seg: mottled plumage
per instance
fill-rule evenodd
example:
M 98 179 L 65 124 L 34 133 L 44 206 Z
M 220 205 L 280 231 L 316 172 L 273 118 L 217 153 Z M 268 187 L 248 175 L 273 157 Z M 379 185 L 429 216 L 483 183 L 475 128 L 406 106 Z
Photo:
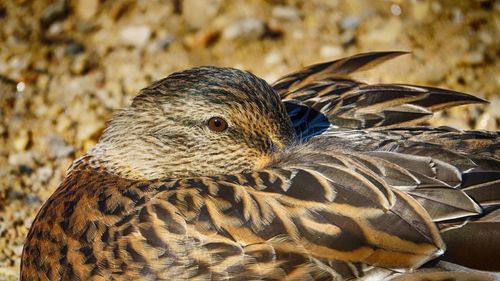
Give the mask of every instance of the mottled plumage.
M 414 126 L 435 111 L 456 105 L 484 101 L 469 95 L 442 89 L 399 84 L 367 85 L 347 78 L 350 73 L 371 67 L 402 52 L 378 52 L 363 54 L 310 67 L 282 78 L 272 86 L 249 73 L 227 68 L 200 67 L 173 74 L 141 91 L 129 107 L 115 114 L 96 147 L 73 164 L 63 182 L 40 210 L 28 235 L 23 253 L 21 275 L 23 280 L 338 280 L 361 278 L 409 280 L 495 280 L 495 276 L 477 270 L 500 270 L 500 133 Z M 213 116 L 227 122 L 227 127 L 215 132 L 206 124 Z

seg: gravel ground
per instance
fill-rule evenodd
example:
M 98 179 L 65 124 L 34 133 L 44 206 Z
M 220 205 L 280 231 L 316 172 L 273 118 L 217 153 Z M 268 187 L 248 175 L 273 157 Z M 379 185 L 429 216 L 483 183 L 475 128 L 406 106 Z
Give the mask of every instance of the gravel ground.
M 2 0 L 0 6 L 0 280 L 17 279 L 23 241 L 36 212 L 61 180 L 72 161 L 94 145 L 113 110 L 128 104 L 137 91 L 151 82 L 175 71 L 198 65 L 218 65 L 247 69 L 272 82 L 280 76 L 303 66 L 365 51 L 382 50 L 406 50 L 414 53 L 357 76 L 370 82 L 400 82 L 445 87 L 470 93 L 490 100 L 490 105 L 462 107 L 440 114 L 430 121 L 434 125 L 447 125 L 456 127 L 495 130 L 500 124 L 500 1 L 339 1 L 300 0 L 236 1 L 224 0 L 118 1 L 96 0 L 74 1 L 50 1 Z

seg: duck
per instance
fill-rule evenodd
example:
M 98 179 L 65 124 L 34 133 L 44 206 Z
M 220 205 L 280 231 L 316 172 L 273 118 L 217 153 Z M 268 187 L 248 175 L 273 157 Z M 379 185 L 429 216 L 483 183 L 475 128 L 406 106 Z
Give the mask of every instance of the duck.
M 434 112 L 460 105 L 486 102 L 469 94 L 439 88 L 402 84 L 367 84 L 350 78 L 353 73 L 368 69 L 406 52 L 389 51 L 365 53 L 309 66 L 285 76 L 270 84 L 249 72 L 230 68 L 209 66 L 197 67 L 174 73 L 142 89 L 127 108 L 115 112 L 95 147 L 73 162 L 64 179 L 38 212 L 25 241 L 21 264 L 21 280 L 500 280 L 500 132 L 466 130 L 422 125 Z

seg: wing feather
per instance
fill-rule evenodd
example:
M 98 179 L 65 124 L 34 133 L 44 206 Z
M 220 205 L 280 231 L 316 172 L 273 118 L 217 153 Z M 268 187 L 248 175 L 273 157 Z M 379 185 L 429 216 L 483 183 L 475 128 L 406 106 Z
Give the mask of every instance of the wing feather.
M 366 70 L 394 57 L 396 57 L 407 53 L 408 52 L 392 51 L 388 52 L 377 52 L 365 53 L 329 62 L 312 65 L 305 68 L 297 72 L 292 73 L 281 78 L 272 85 L 283 98 L 296 89 L 315 81 L 320 81 L 326 78 L 342 76 L 358 71 Z
M 321 133 L 330 124 L 338 128 L 362 129 L 367 128 L 387 128 L 404 125 L 411 125 L 420 123 L 431 117 L 434 112 L 459 105 L 475 103 L 485 103 L 486 101 L 471 95 L 449 90 L 432 87 L 398 84 L 378 84 L 370 85 L 347 78 L 350 74 L 367 69 L 406 52 L 372 52 L 306 67 L 300 71 L 287 75 L 275 82 L 273 86 L 287 106 L 288 111 L 298 135 L 305 139 L 309 136 Z M 311 128 L 304 128 L 304 119 L 307 123 Z M 309 110 L 301 110 L 301 105 L 306 106 Z

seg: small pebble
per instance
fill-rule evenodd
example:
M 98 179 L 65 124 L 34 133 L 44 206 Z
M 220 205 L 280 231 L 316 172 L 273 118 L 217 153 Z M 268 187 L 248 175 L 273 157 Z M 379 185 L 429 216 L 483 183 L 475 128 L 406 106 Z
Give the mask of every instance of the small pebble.
M 205 27 L 210 22 L 220 9 L 221 4 L 222 0 L 205 0 L 201 1 L 197 0 L 183 0 L 182 3 L 182 15 L 187 24 L 191 27 L 197 29 Z
M 272 16 L 277 19 L 280 20 L 291 21 L 295 21 L 300 20 L 300 16 L 299 12 L 296 8 L 289 6 L 275 6 L 272 10 Z
M 254 40 L 259 38 L 264 35 L 265 31 L 265 24 L 262 20 L 255 18 L 245 18 L 247 19 L 242 19 L 235 22 L 229 25 L 224 29 L 222 34 L 224 38 L 229 39 L 237 39 L 235 38 L 246 40 Z
M 484 53 L 479 51 L 475 52 L 467 53 L 463 58 L 463 62 L 467 64 L 476 65 L 480 64 L 484 62 Z
M 346 47 L 350 46 L 354 44 L 356 40 L 356 35 L 354 31 L 354 30 L 350 29 L 352 30 L 347 30 L 340 35 L 339 40 L 341 44 L 345 47 Z
M 264 60 L 266 65 L 271 66 L 281 63 L 283 61 L 283 57 L 281 53 L 278 51 L 271 51 L 266 55 Z
M 500 96 L 495 96 L 490 99 L 489 98 L 490 103 L 489 106 L 491 115 L 495 118 L 500 118 Z
M 347 16 L 343 18 L 340 23 L 341 28 L 345 30 L 352 29 L 356 28 L 359 24 L 359 20 L 357 17 L 353 16 Z
M 49 154 L 51 157 L 60 158 L 67 157 L 71 155 L 74 151 L 74 149 L 71 145 L 67 144 L 64 140 L 57 136 L 50 136 L 49 139 L 48 143 L 49 145 L 48 150 Z
M 91 139 L 89 138 L 97 137 L 98 135 L 102 130 L 104 126 L 103 122 L 98 122 L 94 119 L 91 119 L 79 124 L 76 137 L 79 142 L 81 142 Z
M 88 71 L 90 67 L 90 63 L 88 55 L 82 54 L 77 56 L 76 57 L 71 65 L 70 69 L 74 75 L 75 74 L 80 75 Z
M 45 183 L 52 177 L 53 173 L 53 169 L 47 165 L 36 170 L 36 175 L 35 175 L 38 182 Z
M 430 12 L 430 6 L 429 1 L 416 1 L 412 2 L 412 7 L 411 11 L 413 16 L 416 21 L 423 21 L 428 18 L 428 16 Z
M 33 204 L 40 204 L 41 202 L 40 197 L 39 199 L 38 195 L 32 194 L 27 194 L 24 199 L 24 201 L 25 203 L 30 205 Z
M 153 52 L 165 51 L 175 40 L 175 38 L 174 36 L 170 34 L 165 34 L 167 35 L 162 36 L 159 38 L 158 38 L 151 43 L 148 48 L 148 51 Z
M 489 114 L 487 113 L 483 113 L 477 121 L 475 130 L 476 129 L 481 130 L 489 130 L 491 131 L 496 130 L 496 120 Z
M 13 143 L 13 147 L 18 151 L 24 151 L 27 147 L 30 141 L 30 136 L 28 131 L 24 130 L 23 130 L 19 132 L 18 136 L 14 139 Z
M 13 166 L 28 165 L 34 165 L 34 155 L 32 152 L 28 151 L 27 152 L 17 153 L 10 153 L 8 157 L 8 164 Z
M 23 92 L 25 89 L 26 88 L 26 84 L 23 82 L 19 82 L 16 86 L 16 90 L 19 92 Z
M 46 27 L 45 28 L 49 26 L 56 21 L 60 20 L 64 18 L 68 15 L 69 11 L 69 4 L 67 0 L 58 0 L 46 7 L 42 15 L 40 20 L 42 27 Z
M 148 41 L 152 33 L 151 27 L 144 25 L 130 25 L 121 29 L 120 34 L 120 38 L 123 44 L 139 47 L 144 46 Z
M 66 46 L 66 50 L 65 51 L 67 55 L 74 56 L 79 54 L 85 51 L 85 47 L 82 43 L 76 42 L 71 42 Z
M 402 11 L 401 6 L 397 4 L 393 4 L 390 6 L 390 10 L 393 15 L 397 16 L 401 15 Z
M 83 19 L 89 20 L 90 19 L 96 14 L 99 8 L 99 0 L 80 0 L 76 2 L 76 9 L 77 15 Z
M 386 44 L 388 45 L 397 43 L 398 38 L 400 38 L 403 27 L 400 21 L 396 18 L 392 18 L 384 22 L 376 28 L 371 29 L 370 31 L 360 36 L 360 40 L 366 45 Z
M 22 165 L 19 166 L 19 172 L 22 174 L 31 175 L 33 171 L 33 170 L 30 166 L 22 164 Z
M 325 59 L 331 59 L 338 58 L 342 55 L 343 51 L 343 49 L 341 46 L 333 45 L 325 45 L 320 47 L 320 56 Z

